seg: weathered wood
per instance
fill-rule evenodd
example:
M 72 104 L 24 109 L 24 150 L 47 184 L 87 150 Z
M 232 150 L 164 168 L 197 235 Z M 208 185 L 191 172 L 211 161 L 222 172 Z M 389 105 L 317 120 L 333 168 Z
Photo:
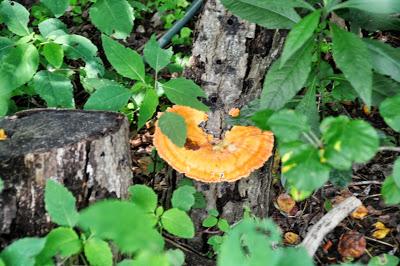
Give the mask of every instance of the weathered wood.
M 205 91 L 208 97 L 208 104 L 212 110 L 209 114 L 209 120 L 205 126 L 207 131 L 220 138 L 229 127 L 225 122 L 230 109 L 234 107 L 242 107 L 260 95 L 265 71 L 278 56 L 283 46 L 285 33 L 279 31 L 262 29 L 240 19 L 228 12 L 218 0 L 207 0 L 195 30 L 195 40 L 192 52 L 191 65 L 185 72 L 186 76 L 195 80 Z M 221 215 L 230 222 L 235 222 L 242 217 L 244 206 L 249 207 L 254 214 L 260 217 L 267 217 L 270 201 L 270 187 L 272 178 L 270 171 L 272 160 L 270 160 L 263 169 L 255 172 L 249 177 L 234 183 L 208 184 L 196 182 L 197 189 L 205 194 L 207 201 L 207 209 L 218 209 Z M 199 233 L 191 243 L 198 250 L 206 251 L 206 236 Z M 201 222 L 208 214 L 203 210 L 194 210 L 191 214 L 197 225 L 198 231 L 202 231 Z M 176 182 L 173 177 L 169 183 Z
M 128 187 L 131 183 L 132 174 L 128 141 L 129 125 L 125 117 L 120 114 L 109 112 L 93 112 L 73 110 L 49 110 L 37 109 L 18 113 L 13 116 L 0 120 L 0 128 L 4 128 L 9 138 L 4 141 L 0 141 L 0 175 L 4 181 L 6 187 L 0 195 L 0 244 L 18 236 L 39 235 L 46 233 L 49 228 L 49 218 L 45 213 L 43 198 L 44 187 L 47 179 L 52 178 L 62 183 L 75 195 L 79 209 L 96 199 L 107 197 L 126 197 Z

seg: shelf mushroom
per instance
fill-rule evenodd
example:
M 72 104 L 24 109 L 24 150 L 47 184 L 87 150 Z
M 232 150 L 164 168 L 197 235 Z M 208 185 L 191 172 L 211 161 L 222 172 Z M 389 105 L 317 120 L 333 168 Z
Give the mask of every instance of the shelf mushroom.
M 264 131 L 252 126 L 234 126 L 231 130 L 227 132 L 222 140 L 216 139 L 211 135 L 206 133 L 198 124 L 207 121 L 208 117 L 206 113 L 186 106 L 175 105 L 165 110 L 168 112 L 175 112 L 183 117 L 187 126 L 187 137 L 185 147 L 179 147 L 172 143 L 170 139 L 160 131 L 161 130 L 156 123 L 156 127 L 153 141 L 160 157 L 166 161 L 169 165 L 177 171 L 193 179 L 207 183 L 224 182 L 232 182 L 247 176 L 255 170 L 263 166 L 272 153 L 274 138 L 272 132 L 268 131 Z

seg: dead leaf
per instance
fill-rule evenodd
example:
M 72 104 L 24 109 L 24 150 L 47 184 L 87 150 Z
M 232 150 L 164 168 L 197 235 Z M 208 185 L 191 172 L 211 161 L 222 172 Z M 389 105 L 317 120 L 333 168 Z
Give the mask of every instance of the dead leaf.
M 285 194 L 280 194 L 277 199 L 277 204 L 279 209 L 284 212 L 289 214 L 295 206 L 296 204 L 296 203 L 289 195 L 284 193 Z
M 391 230 L 392 229 L 387 228 L 382 222 L 379 221 L 375 223 L 374 226 L 376 230 L 373 232 L 372 237 L 376 239 L 382 239 L 386 237 Z
M 299 235 L 293 232 L 286 232 L 284 235 L 284 243 L 292 245 L 295 245 L 299 243 L 300 242 L 300 238 Z
M 7 138 L 7 136 L 4 129 L 0 129 L 0 141 L 6 140 Z
M 354 212 L 352 212 L 351 216 L 355 219 L 361 219 L 365 218 L 368 214 L 368 209 L 363 205 L 359 206 Z
M 325 253 L 328 253 L 329 249 L 332 247 L 333 243 L 331 240 L 328 240 L 323 246 L 322 248 Z
M 341 255 L 342 257 L 349 258 L 347 257 L 357 258 L 363 255 L 365 251 L 366 247 L 366 242 L 365 237 L 361 234 L 355 231 L 348 231 L 340 236 L 340 238 L 338 246 L 338 251 Z

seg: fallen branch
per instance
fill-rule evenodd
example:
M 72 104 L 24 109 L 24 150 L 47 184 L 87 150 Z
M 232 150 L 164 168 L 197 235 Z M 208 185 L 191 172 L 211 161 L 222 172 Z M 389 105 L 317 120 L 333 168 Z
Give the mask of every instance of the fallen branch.
M 321 243 L 324 237 L 331 231 L 345 218 L 358 207 L 362 204 L 360 200 L 353 196 L 348 198 L 335 207 L 320 219 L 315 225 L 311 227 L 302 243 L 300 245 L 304 247 L 307 251 L 310 256 L 314 255 Z

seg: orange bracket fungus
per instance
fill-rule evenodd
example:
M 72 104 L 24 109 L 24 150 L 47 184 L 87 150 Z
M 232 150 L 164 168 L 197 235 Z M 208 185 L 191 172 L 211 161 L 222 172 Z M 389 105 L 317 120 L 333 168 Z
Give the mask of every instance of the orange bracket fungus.
M 199 181 L 210 183 L 227 181 L 232 182 L 247 176 L 253 171 L 261 167 L 268 159 L 271 156 L 274 142 L 274 138 L 272 132 L 264 131 L 252 126 L 235 126 L 229 131 L 225 135 L 223 139 L 216 139 L 211 135 L 206 133 L 198 124 L 207 121 L 208 117 L 204 112 L 185 106 L 176 105 L 167 109 L 167 112 L 173 112 L 182 116 L 187 124 L 187 137 L 185 145 L 182 147 L 175 146 L 167 136 L 163 134 L 157 124 L 154 136 L 154 144 L 157 149 L 159 156 L 163 159 L 177 171 L 184 174 L 189 177 Z

